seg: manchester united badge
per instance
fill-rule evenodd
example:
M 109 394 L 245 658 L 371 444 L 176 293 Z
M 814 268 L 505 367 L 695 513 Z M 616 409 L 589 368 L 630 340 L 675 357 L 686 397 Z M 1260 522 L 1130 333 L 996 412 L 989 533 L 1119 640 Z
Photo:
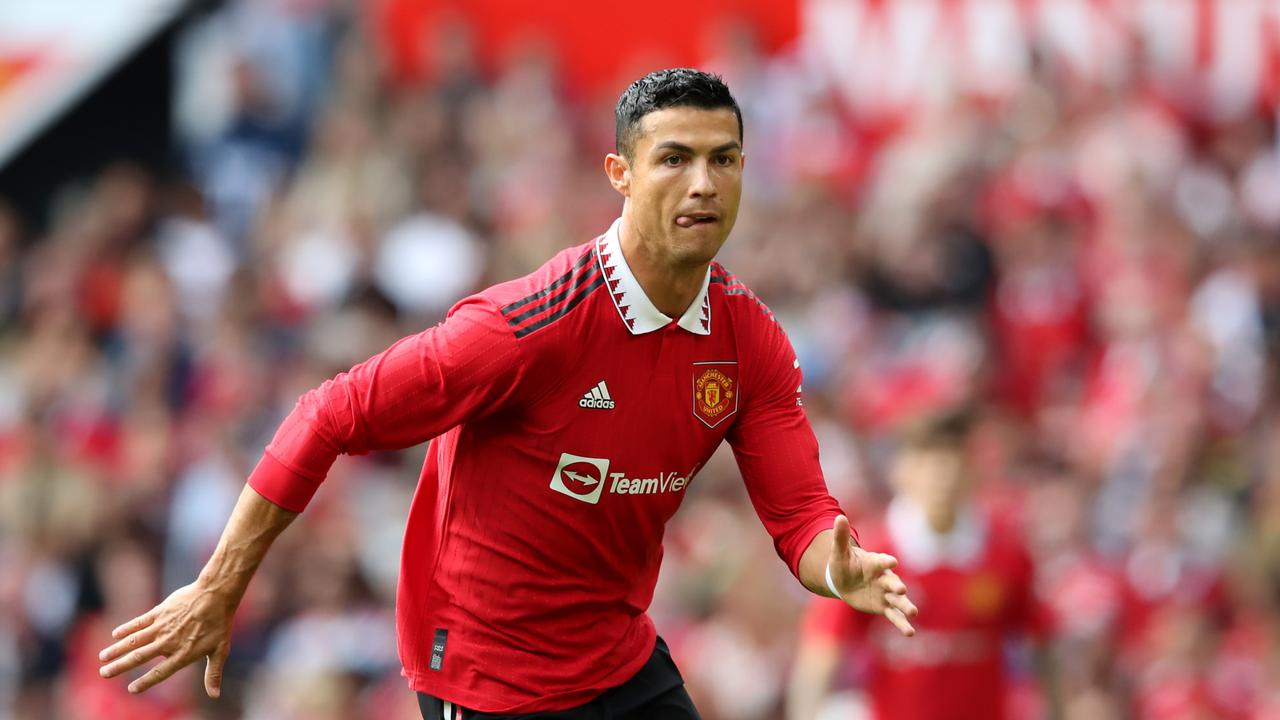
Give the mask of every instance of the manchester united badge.
M 708 427 L 714 428 L 738 410 L 737 362 L 704 362 L 693 364 L 693 412 Z

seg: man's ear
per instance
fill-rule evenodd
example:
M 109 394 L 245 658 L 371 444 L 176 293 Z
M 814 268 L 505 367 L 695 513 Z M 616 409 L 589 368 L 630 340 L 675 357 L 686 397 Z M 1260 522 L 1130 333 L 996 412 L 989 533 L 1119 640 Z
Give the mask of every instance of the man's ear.
M 604 169 L 613 188 L 625 197 L 630 197 L 631 171 L 628 161 L 622 156 L 615 153 L 610 153 L 605 157 Z

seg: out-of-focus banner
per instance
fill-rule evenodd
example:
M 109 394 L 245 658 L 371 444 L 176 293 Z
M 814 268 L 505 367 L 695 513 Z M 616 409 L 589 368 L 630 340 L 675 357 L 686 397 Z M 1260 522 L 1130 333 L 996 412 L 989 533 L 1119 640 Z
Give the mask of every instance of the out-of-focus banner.
M 393 74 L 399 82 L 412 82 L 439 72 L 435 56 L 444 42 L 443 34 L 458 32 L 461 20 L 467 27 L 483 61 L 494 68 L 519 59 L 521 51 L 533 48 L 549 51 L 572 91 L 587 96 L 598 91 L 615 96 L 635 77 L 660 65 L 694 64 L 714 52 L 717 39 L 736 26 L 749 27 L 762 48 L 772 53 L 797 38 L 799 0 L 646 0 L 642 4 L 564 0 L 381 0 L 373 3 L 376 26 L 389 47 Z
M 805 45 L 858 115 L 893 115 L 945 102 L 959 93 L 999 98 L 1023 86 L 1037 55 L 1054 64 L 1054 70 L 1085 81 L 1116 84 L 1135 79 L 1166 96 L 1182 110 L 1209 120 L 1227 120 L 1261 107 L 1275 109 L 1280 103 L 1280 3 L 1275 0 L 924 0 L 904 2 L 885 0 L 807 0 L 803 6 L 801 34 Z
M 148 39 L 179 11 L 184 0 L 112 0 L 108 2 L 82 2 L 78 0 L 0 0 L 0 166 L 6 162 L 43 128 L 97 84 L 133 50 Z

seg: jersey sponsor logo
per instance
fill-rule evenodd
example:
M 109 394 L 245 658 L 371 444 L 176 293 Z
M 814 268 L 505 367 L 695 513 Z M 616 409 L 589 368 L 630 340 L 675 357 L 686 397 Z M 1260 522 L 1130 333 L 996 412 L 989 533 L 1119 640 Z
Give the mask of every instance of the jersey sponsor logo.
M 603 380 L 582 396 L 578 403 L 581 408 L 611 410 L 616 407 L 616 403 L 611 397 L 605 381 Z
M 608 459 L 585 457 L 563 452 L 550 484 L 552 490 L 589 504 L 597 504 L 604 488 L 610 462 Z
M 946 630 L 942 629 L 919 628 L 913 637 L 907 638 L 891 627 L 884 629 L 877 627 L 873 632 L 872 641 L 888 664 L 904 670 L 914 668 L 932 668 L 955 665 L 971 665 L 998 657 L 1001 650 L 1001 642 L 989 631 L 973 629 Z
M 597 504 L 606 488 L 610 494 L 623 495 L 652 495 L 670 492 L 680 492 L 687 488 L 697 467 L 685 474 L 677 471 L 661 472 L 654 476 L 632 477 L 627 472 L 609 472 L 610 459 L 580 456 L 569 453 L 562 453 L 550 486 L 552 490 L 589 504 Z
M 693 364 L 693 411 L 696 417 L 709 427 L 714 428 L 738 410 L 737 362 L 699 362 Z
M 629 478 L 625 473 L 617 472 L 609 474 L 610 482 L 609 492 L 615 494 L 655 494 L 667 492 L 679 492 L 685 489 L 689 482 L 689 477 L 673 471 L 668 473 L 659 473 L 656 477 L 634 478 Z

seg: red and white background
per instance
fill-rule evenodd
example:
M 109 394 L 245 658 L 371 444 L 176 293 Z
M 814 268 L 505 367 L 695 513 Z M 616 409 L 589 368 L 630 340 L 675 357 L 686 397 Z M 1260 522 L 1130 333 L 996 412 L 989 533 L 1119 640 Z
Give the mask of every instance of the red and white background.
M 919 107 L 943 103 L 959 92 L 998 98 L 1016 90 L 1030 75 L 1033 50 L 1044 54 L 1070 76 L 1084 82 L 1118 85 L 1135 71 L 1175 103 L 1187 109 L 1202 108 L 1223 120 L 1262 106 L 1274 109 L 1280 101 L 1280 4 L 1271 0 L 950 0 L 894 2 L 887 0 L 810 0 L 803 5 L 801 32 L 806 46 L 833 85 L 838 86 L 857 114 L 908 113 Z
M 1030 72 L 1033 50 L 1043 53 L 1077 80 L 1116 85 L 1135 68 L 1172 100 L 1191 108 L 1209 108 L 1216 118 L 1230 118 L 1261 104 L 1274 109 L 1280 101 L 1280 3 L 1270 0 L 801 0 L 784 2 L 718 0 L 702 3 L 653 0 L 642 14 L 608 3 L 587 8 L 571 0 L 525 3 L 485 0 L 462 4 L 429 0 L 386 0 L 374 12 L 393 50 L 396 73 L 408 78 L 431 73 L 422 31 L 456 15 L 467 19 L 477 32 L 480 47 L 490 62 L 498 62 L 509 47 L 538 33 L 556 47 L 569 80 L 589 87 L 614 86 L 633 59 L 651 57 L 692 64 L 706 57 L 710 31 L 725 23 L 747 21 L 758 32 L 763 50 L 774 52 L 797 45 L 829 82 L 840 89 L 855 115 L 889 116 L 948 101 L 959 92 L 997 98 L 1015 90 Z

